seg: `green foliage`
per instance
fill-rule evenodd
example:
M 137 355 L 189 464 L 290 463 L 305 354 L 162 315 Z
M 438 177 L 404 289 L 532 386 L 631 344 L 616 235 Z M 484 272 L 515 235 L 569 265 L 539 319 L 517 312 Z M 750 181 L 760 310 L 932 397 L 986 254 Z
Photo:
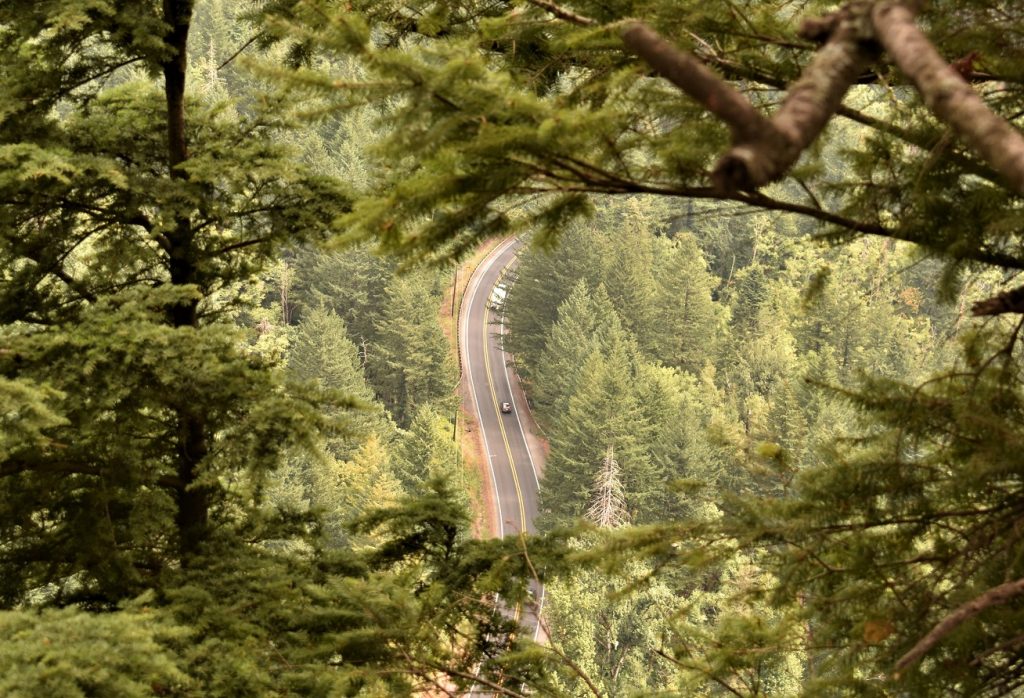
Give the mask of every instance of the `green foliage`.
M 752 695 L 797 693 L 807 677 L 807 691 L 827 680 L 834 691 L 848 676 L 806 646 L 806 622 L 817 642 L 820 619 L 804 585 L 778 568 L 776 521 L 792 521 L 786 502 L 808 500 L 815 512 L 837 505 L 819 493 L 801 495 L 796 474 L 834 472 L 836 456 L 829 445 L 854 432 L 858 411 L 844 394 L 820 389 L 820 383 L 855 379 L 869 369 L 892 376 L 922 376 L 948 354 L 899 270 L 906 263 L 905 250 L 888 244 L 853 243 L 844 257 L 831 250 L 798 245 L 787 227 L 770 228 L 757 219 L 748 234 L 759 246 L 743 265 L 723 269 L 724 279 L 709 274 L 693 235 L 679 231 L 670 238 L 652 236 L 653 226 L 615 229 L 613 244 L 605 231 L 566 231 L 563 247 L 553 253 L 525 252 L 506 305 L 518 361 L 530 373 L 530 390 L 551 446 L 540 497 L 546 527 L 565 525 L 585 513 L 606 446 L 614 444 L 632 517 L 641 524 L 679 516 L 687 536 L 679 541 L 676 528 L 661 523 L 662 536 L 677 543 L 681 561 L 663 572 L 672 599 L 661 608 L 668 663 L 673 666 L 673 682 L 651 670 L 643 680 L 691 694 L 714 694 L 714 685 Z M 612 301 L 601 280 L 628 267 L 660 320 L 646 350 L 635 342 L 617 318 L 644 303 L 639 295 Z M 688 546 L 723 536 L 757 544 L 751 549 L 709 556 Z M 569 653 L 574 661 L 585 662 L 601 645 L 584 629 Z M 811 296 L 803 293 L 803 284 L 826 262 L 832 272 Z M 646 265 L 618 264 L 635 248 L 652 250 L 653 261 Z M 602 221 L 635 215 L 634 201 L 598 213 Z M 607 556 L 618 560 L 634 534 L 621 530 Z M 849 482 L 827 481 L 833 497 L 845 500 L 854 495 Z M 589 614 L 562 608 L 558 620 L 574 627 Z M 835 614 L 850 613 L 833 595 L 826 603 Z M 598 662 L 591 676 L 599 676 L 608 663 Z M 547 309 L 554 298 L 561 301 L 556 314 Z
M 552 453 L 545 471 L 541 508 L 548 523 L 565 523 L 572 518 L 583 514 L 590 500 L 592 482 L 609 446 L 613 446 L 620 465 L 628 512 L 635 518 L 646 521 L 649 512 L 659 510 L 663 493 L 663 476 L 651 461 L 648 445 L 649 427 L 635 387 L 628 354 L 620 344 L 610 348 L 606 358 L 596 349 L 580 365 L 577 383 L 566 396 L 563 410 L 553 422 L 550 434 Z
M 677 234 L 670 243 L 664 242 L 670 248 L 657 256 L 657 265 L 652 274 L 662 281 L 653 297 L 658 329 L 650 354 L 669 365 L 697 374 L 708 360 L 718 355 L 718 349 L 728 338 L 724 310 L 713 302 L 712 295 L 720 281 L 708 273 L 693 234 Z
M 582 365 L 597 346 L 604 347 L 625 341 L 624 331 L 603 287 L 598 287 L 593 296 L 584 281 L 579 281 L 565 300 L 558 307 L 558 322 L 551 326 L 550 334 L 537 361 L 537 399 L 539 404 L 557 413 L 562 411 L 565 402 L 559 398 L 568 393 L 585 374 L 581 371 Z
M 454 392 L 457 381 L 457 371 L 446 339 L 437 321 L 439 309 L 438 297 L 425 285 L 407 277 L 394 280 L 387 293 L 387 304 L 378 329 L 380 335 L 379 354 L 369 357 L 370 372 L 381 387 L 381 395 L 385 405 L 401 424 L 409 423 L 418 408 L 431 403 L 446 409 L 452 409 L 456 403 Z
M 0 692 L 12 698 L 44 698 L 57 695 L 78 698 L 93 696 L 100 698 L 141 698 L 154 695 L 186 695 L 193 684 L 165 643 L 183 635 L 183 629 L 167 623 L 160 613 L 141 605 L 115 614 L 93 614 L 72 609 L 0 612 L 0 629 L 5 640 L 0 647 Z
M 728 130 L 629 55 L 617 35 L 624 18 L 639 17 L 722 73 L 767 110 L 817 48 L 792 37 L 796 19 L 825 9 L 825 2 L 565 2 L 597 24 L 573 24 L 533 2 L 261 2 L 10 1 L 0 11 L 0 477 L 0 620 L 10 640 L 1 649 L 0 687 L 13 695 L 352 695 L 467 691 L 477 679 L 514 691 L 579 692 L 586 682 L 538 647 L 510 637 L 513 624 L 490 599 L 522 600 L 530 570 L 518 540 L 471 542 L 461 498 L 435 477 L 461 474 L 448 434 L 456 374 L 437 320 L 442 275 L 420 271 L 392 280 L 393 263 L 371 258 L 365 246 L 325 256 L 308 251 L 310 242 L 368 241 L 411 260 L 447 261 L 492 235 L 533 229 L 537 249 L 563 248 L 548 257 L 528 251 L 507 301 L 511 339 L 552 447 L 542 497 L 549 527 L 568 523 L 585 509 L 595 471 L 613 446 L 630 515 L 641 523 L 672 515 L 680 521 L 621 529 L 589 554 L 627 567 L 636 595 L 607 598 L 605 579 L 578 568 L 554 536 L 529 542 L 532 557 L 564 576 L 551 604 L 571 658 L 607 692 L 670 690 L 686 695 L 1007 695 L 1021 689 L 1020 597 L 985 607 L 986 593 L 1020 577 L 1020 325 L 999 320 L 970 326 L 961 290 L 989 295 L 1021 262 L 1020 200 L 913 99 L 896 72 L 883 63 L 848 97 L 845 114 L 782 184 L 732 199 L 792 215 L 737 217 L 730 204 L 708 204 L 707 165 L 726 146 Z M 1021 10 L 1013 2 L 934 2 L 919 20 L 948 60 L 979 52 L 978 92 L 1012 123 L 1022 110 Z M 969 603 L 983 606 L 897 675 L 896 661 L 938 623 Z M 282 90 L 266 95 L 238 61 L 217 68 L 251 38 Z M 848 244 L 828 251 L 795 244 L 808 233 Z M 294 132 L 298 112 L 323 119 L 311 133 Z M 188 51 L 193 61 L 185 86 L 177 58 Z M 857 240 L 855 230 L 875 230 L 888 241 Z M 422 500 L 403 500 L 401 489 L 425 489 Z M 301 388 L 273 365 L 286 359 Z M 667 664 L 643 663 L 655 648 Z M 391 505 L 357 518 L 369 503 Z
M 373 255 L 366 246 L 353 246 L 342 252 L 328 252 L 321 250 L 300 250 L 296 259 L 297 285 L 300 290 L 300 314 L 302 305 L 315 307 L 322 306 L 330 308 L 343 320 L 352 341 L 361 348 L 377 339 L 379 325 L 385 305 L 386 293 L 395 271 L 394 264 L 385 258 Z M 370 352 L 360 349 L 364 358 Z
M 375 395 L 399 425 L 408 426 L 420 406 L 431 404 L 443 410 L 454 409 L 456 402 L 453 392 L 457 381 L 457 371 L 439 321 L 442 285 L 448 279 L 439 272 L 421 269 L 399 274 L 394 261 L 372 255 L 366 246 L 357 246 L 342 252 L 303 251 L 298 254 L 296 287 L 293 299 L 300 317 L 319 306 L 331 308 L 344 320 L 348 337 L 355 344 L 359 360 Z
M 628 588 L 646 575 L 646 570 L 635 566 L 628 573 L 612 575 L 588 568 L 576 569 L 549 582 L 545 587 L 546 617 L 553 645 L 571 657 L 576 665 L 605 696 L 653 695 L 672 686 L 674 670 L 670 663 L 658 657 L 667 627 L 666 611 L 676 602 L 668 586 L 658 582 L 642 584 L 640 590 Z M 578 675 L 563 668 L 556 680 L 560 689 L 568 696 L 594 695 Z
M 688 695 L 718 695 L 723 688 L 731 693 L 745 696 L 800 695 L 809 665 L 801 647 L 812 631 L 795 618 L 759 597 L 775 582 L 750 560 L 739 555 L 688 595 L 685 608 L 674 620 L 669 633 L 672 656 L 679 671 L 679 691 Z
M 43 448 L 50 442 L 45 433 L 48 429 L 61 425 L 64 419 L 53 409 L 53 404 L 62 397 L 59 392 L 26 379 L 11 379 L 0 377 L 0 399 L 6 407 L 1 423 L 4 428 L 0 432 L 0 457 L 5 457 L 18 450 Z
M 266 367 L 251 363 L 239 354 L 237 333 L 221 325 L 179 328 L 166 325 L 166 304 L 183 293 L 166 286 L 158 291 L 124 292 L 83 309 L 75 324 L 10 337 L 5 369 L 61 392 L 52 409 L 61 419 L 45 430 L 46 442 L 40 446 L 30 442 L 10 451 L 3 462 L 4 486 L 0 493 L 0 530 L 6 542 L 0 564 L 3 571 L 2 599 L 13 606 L 32 590 L 50 585 L 49 595 L 64 603 L 80 596 L 100 605 L 147 588 L 168 558 L 167 548 L 175 546 L 175 463 L 180 445 L 175 414 L 186 406 L 204 406 L 203 415 L 219 446 L 203 459 L 200 482 L 217 512 L 216 527 L 230 530 L 238 524 L 235 508 L 255 495 L 266 473 L 278 465 L 281 449 L 308 439 L 320 418 L 312 403 L 280 391 L 280 378 Z
M 374 568 L 393 571 L 401 584 L 365 598 L 366 616 L 385 621 L 358 639 L 374 650 L 389 647 L 405 653 L 412 673 L 437 680 L 437 672 L 444 671 L 457 690 L 466 690 L 482 681 L 515 690 L 526 681 L 542 690 L 547 687 L 545 666 L 516 635 L 517 624 L 499 607 L 485 599 L 484 594 L 498 594 L 511 601 L 524 599 L 527 562 L 516 539 L 481 541 L 469 540 L 464 531 L 469 520 L 467 510 L 460 505 L 452 490 L 442 480 L 431 480 L 417 498 L 404 501 L 397 506 L 371 512 L 357 521 L 356 530 L 362 533 L 380 532 L 385 541 L 367 555 Z M 411 610 L 398 607 L 402 603 L 415 605 Z M 444 634 L 439 643 L 438 631 Z
M 1020 688 L 1016 601 L 962 625 L 915 669 L 893 677 L 893 661 L 957 605 L 1021 574 L 1014 569 L 1021 547 L 1007 532 L 1017 524 L 1017 472 L 1001 445 L 1016 445 L 1018 326 L 994 322 L 978 337 L 969 332 L 960 364 L 941 342 L 966 324 L 935 300 L 954 300 L 983 265 L 1001 272 L 1021 269 L 1020 200 L 915 99 L 898 72 L 883 62 L 865 75 L 824 137 L 779 186 L 728 197 L 771 210 L 801 212 L 803 218 L 757 215 L 742 220 L 729 205 L 694 202 L 711 197 L 707 167 L 726 146 L 727 128 L 651 72 L 623 47 L 618 32 L 626 18 L 641 18 L 670 41 L 692 51 L 768 112 L 818 48 L 795 37 L 798 20 L 834 8 L 818 2 L 601 2 L 566 0 L 563 12 L 534 2 L 353 3 L 337 13 L 332 3 L 275 3 L 267 8 L 277 37 L 357 59 L 365 72 L 351 82 L 320 75 L 314 93 L 326 107 L 376 106 L 388 127 L 375 145 L 381 176 L 344 219 L 353 236 L 414 259 L 458 256 L 483 237 L 533 227 L 544 249 L 560 236 L 572 254 L 543 260 L 529 252 L 509 297 L 510 344 L 517 353 L 552 445 L 543 498 L 559 523 L 578 512 L 607 441 L 614 440 L 627 478 L 630 459 L 659 495 L 643 505 L 689 517 L 686 523 L 621 532 L 610 557 L 631 545 L 669 567 L 672 561 L 705 569 L 710 598 L 677 652 L 685 692 L 1002 695 Z M 932 2 L 919 21 L 947 60 L 980 54 L 973 79 L 991 109 L 1014 123 L 1024 102 L 1018 36 L 1024 17 L 1015 3 Z M 602 206 L 597 194 L 646 194 L 688 198 L 680 220 L 661 229 L 665 216 Z M 842 249 L 810 251 L 795 244 L 796 233 L 849 243 Z M 862 229 L 918 245 L 917 251 L 855 239 Z M 684 578 L 675 589 L 683 602 L 702 599 Z M 676 498 L 665 493 L 675 475 L 685 479 Z M 680 240 L 668 245 L 647 236 L 656 232 Z M 586 216 L 597 223 L 586 234 L 577 227 Z M 575 12 L 594 22 L 568 21 Z
M 167 143 L 178 127 L 170 106 L 175 96 L 126 66 L 139 64 L 152 74 L 170 69 L 174 52 L 162 12 L 152 4 L 98 3 L 8 3 L 0 14 L 0 54 L 10 78 L 0 96 L 0 151 L 6 164 L 0 177 L 1 263 L 0 316 L 7 326 L 2 370 L 7 380 L 35 383 L 49 397 L 52 414 L 41 411 L 38 400 L 28 401 L 14 433 L 28 434 L 40 448 L 24 440 L 3 454 L 1 566 L 4 570 L 3 602 L 12 605 L 44 587 L 49 598 L 65 602 L 78 597 L 103 606 L 152 586 L 162 569 L 196 552 L 206 538 L 232 530 L 280 460 L 280 450 L 308 438 L 320 419 L 310 401 L 289 395 L 278 374 L 238 351 L 238 334 L 223 316 L 237 301 L 232 292 L 268 262 L 284 242 L 318 237 L 347 202 L 339 182 L 313 173 L 274 140 L 290 123 L 277 104 L 240 114 L 225 103 L 190 96 L 180 134 L 191 146 L 183 159 Z M 191 3 L 170 3 L 167 10 L 187 25 Z
M 878 378 L 850 397 L 864 417 L 871 436 L 834 445 L 827 463 L 801 471 L 794 482 L 794 498 L 760 507 L 755 501 L 739 504 L 740 516 L 786 545 L 777 554 L 791 588 L 801 588 L 820 644 L 840 646 L 824 660 L 833 671 L 869 660 L 890 667 L 909 646 L 956 607 L 1004 581 L 1021 576 L 1006 514 L 1017 506 L 1013 455 L 1019 440 L 1016 421 L 1020 392 L 1016 362 L 984 336 L 970 340 L 980 360 L 962 373 L 937 378 L 918 388 Z M 898 676 L 898 685 L 918 695 L 942 695 L 945 686 L 956 685 L 977 696 L 1001 693 L 1010 679 L 1004 669 L 1018 650 L 1003 645 L 992 651 L 992 638 L 1007 635 L 1019 620 L 1016 604 L 985 612 L 983 624 L 966 623 L 930 653 L 921 667 Z M 878 639 L 871 634 L 879 626 L 888 630 Z M 972 663 L 954 661 L 954 657 L 972 657 Z M 803 551 L 814 551 L 813 559 L 802 559 Z
M 516 359 L 519 372 L 527 381 L 536 383 L 534 391 L 543 391 L 543 382 L 533 380 L 537 361 L 549 338 L 552 326 L 558 319 L 558 309 L 582 280 L 592 289 L 600 283 L 600 269 L 591 254 L 592 233 L 579 225 L 572 225 L 563 230 L 558 248 L 543 253 L 530 249 L 521 254 L 503 309 L 511 331 L 505 339 L 509 349 L 517 355 Z
M 290 375 L 299 380 L 315 383 L 318 389 L 345 396 L 358 408 L 353 410 L 351 404 L 338 416 L 346 421 L 341 428 L 353 432 L 355 443 L 332 443 L 332 450 L 336 455 L 345 456 L 371 431 L 386 432 L 388 425 L 379 405 L 372 404 L 373 397 L 360 368 L 356 347 L 348 337 L 343 321 L 331 311 L 321 308 L 304 314 L 288 352 Z
M 441 484 L 426 508 L 404 501 L 393 449 L 396 432 L 377 395 L 407 419 L 430 402 L 448 407 L 455 375 L 437 319 L 441 276 L 427 273 L 392 282 L 390 263 L 366 265 L 368 281 L 340 299 L 342 313 L 310 289 L 331 295 L 330 257 L 315 260 L 312 275 L 285 250 L 324 240 L 349 206 L 349 186 L 316 150 L 324 140 L 293 132 L 296 103 L 259 91 L 255 80 L 216 62 L 263 27 L 232 23 L 241 3 L 9 2 L 0 9 L 0 162 L 0 521 L 1 693 L 12 695 L 127 696 L 410 695 L 440 681 L 468 686 L 479 663 L 507 648 L 510 626 L 491 599 L 494 592 L 516 594 L 512 574 L 492 572 L 493 562 L 509 556 L 467 542 L 467 513 Z M 381 383 L 390 361 L 409 365 L 393 394 L 370 388 L 362 374 L 368 361 L 376 361 Z M 362 287 L 376 316 L 346 329 Z M 190 27 L 196 42 L 184 86 L 177 58 Z M 354 531 L 351 520 L 388 504 L 391 510 Z M 480 675 L 512 683 L 493 660 Z
M 465 474 L 460 467 L 459 445 L 454 438 L 455 432 L 452 422 L 445 416 L 427 404 L 418 410 L 408 430 L 402 434 L 396 450 L 400 466 L 400 477 L 408 492 L 419 492 L 428 482 L 442 478 L 454 487 L 459 501 L 466 505 L 468 490 Z

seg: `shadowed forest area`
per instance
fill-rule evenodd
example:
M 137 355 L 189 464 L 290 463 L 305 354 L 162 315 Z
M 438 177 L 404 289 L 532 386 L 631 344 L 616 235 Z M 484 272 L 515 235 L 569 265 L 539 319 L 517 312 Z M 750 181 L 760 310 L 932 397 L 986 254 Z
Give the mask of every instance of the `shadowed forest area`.
M 1012 696 L 1024 693 L 1024 389 L 1021 372 L 1024 248 L 1024 9 L 1013 1 L 623 0 L 161 0 L 7 0 L 0 16 L 0 696 L 68 696 Z M 460 357 L 454 348 L 458 279 L 482 243 L 513 236 L 527 243 L 491 303 L 547 450 L 535 536 L 486 537 L 486 473 L 463 437 Z M 540 642 L 516 623 L 540 582 L 545 589 Z

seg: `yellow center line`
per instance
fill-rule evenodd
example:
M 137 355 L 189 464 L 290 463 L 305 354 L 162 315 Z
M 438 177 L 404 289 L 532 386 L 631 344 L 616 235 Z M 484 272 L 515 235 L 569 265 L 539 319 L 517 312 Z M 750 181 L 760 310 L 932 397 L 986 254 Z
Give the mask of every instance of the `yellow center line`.
M 485 304 L 483 319 L 483 340 L 485 373 L 500 431 L 507 455 L 517 497 L 521 520 L 520 530 L 521 534 L 526 532 L 526 520 L 525 507 L 519 480 L 516 470 L 515 463 L 505 429 L 491 374 L 489 355 L 488 331 L 489 321 L 489 307 Z M 521 606 L 517 604 L 513 620 L 518 621 L 520 616 Z M 487 294 L 489 299 L 491 294 Z
M 502 416 L 491 377 L 489 355 L 489 351 L 485 351 L 485 371 L 500 430 L 508 459 L 518 501 L 521 519 L 521 533 L 526 531 L 526 521 L 525 508 L 520 485 L 515 466 L 514 459 L 504 426 Z M 484 317 L 484 324 L 485 346 L 486 348 L 486 341 L 489 311 L 485 308 Z

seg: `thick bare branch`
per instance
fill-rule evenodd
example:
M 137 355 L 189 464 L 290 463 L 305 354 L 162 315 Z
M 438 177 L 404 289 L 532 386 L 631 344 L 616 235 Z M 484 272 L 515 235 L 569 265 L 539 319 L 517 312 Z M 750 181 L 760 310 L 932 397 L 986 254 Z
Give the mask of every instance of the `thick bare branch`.
M 977 316 L 997 315 L 1008 313 L 1024 313 L 1024 285 L 999 294 L 991 298 L 976 302 L 972 306 L 972 315 Z
M 894 674 L 897 678 L 902 671 L 918 661 L 938 643 L 962 624 L 990 607 L 1003 604 L 1024 593 L 1024 577 L 992 588 L 976 598 L 960 606 L 939 623 L 909 651 L 896 662 Z
M 629 23 L 621 34 L 624 44 L 644 60 L 657 72 L 704 106 L 728 125 L 732 132 L 733 147 L 719 162 L 711 175 L 717 189 L 723 193 L 752 190 L 781 178 L 818 136 L 839 107 L 846 92 L 878 57 L 877 45 L 871 40 L 868 3 L 856 2 L 841 10 L 832 23 L 834 27 L 828 40 L 789 90 L 783 104 L 770 121 L 757 111 L 743 95 L 693 56 L 679 50 L 642 22 Z
M 871 16 L 877 38 L 898 67 L 910 78 L 928 106 L 940 120 L 949 125 L 995 170 L 1006 179 L 1013 191 L 1024 194 L 1024 136 L 1008 122 L 991 111 L 960 74 L 941 57 L 926 36 L 915 24 L 913 12 L 901 3 L 885 2 L 874 6 Z
M 764 132 L 760 138 L 746 142 L 739 142 L 716 165 L 712 176 L 717 188 L 723 191 L 751 190 L 781 178 L 797 160 L 802 152 L 816 139 L 840 106 L 846 93 L 862 74 L 878 57 L 877 45 L 871 40 L 870 27 L 866 22 L 868 6 L 861 3 L 852 3 L 838 13 L 828 40 L 805 68 L 801 76 L 789 89 L 782 105 L 771 119 L 772 130 Z
M 639 56 L 659 74 L 706 108 L 730 127 L 735 143 L 762 139 L 764 134 L 772 130 L 768 120 L 755 109 L 743 95 L 693 56 L 678 49 L 663 38 L 649 26 L 641 22 L 632 22 L 623 29 L 621 36 L 625 46 Z

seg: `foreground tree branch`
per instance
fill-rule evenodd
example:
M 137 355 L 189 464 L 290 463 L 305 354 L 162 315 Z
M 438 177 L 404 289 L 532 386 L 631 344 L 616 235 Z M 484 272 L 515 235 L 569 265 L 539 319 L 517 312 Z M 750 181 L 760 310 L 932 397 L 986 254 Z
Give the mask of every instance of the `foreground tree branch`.
M 753 81 L 781 91 L 786 89 L 786 83 L 770 75 L 727 59 L 717 54 L 709 46 L 695 54 L 699 60 L 714 67 L 728 80 Z M 840 103 L 836 110 L 835 114 L 860 124 L 895 137 L 925 150 L 931 150 L 936 144 L 935 140 L 882 119 L 876 118 Z M 948 159 L 966 172 L 996 183 L 1002 183 L 997 174 L 986 163 L 972 159 L 955 150 L 949 149 L 943 153 L 943 157 Z M 878 83 L 879 79 L 877 72 L 869 72 L 859 77 L 854 83 L 858 84 Z M 995 80 L 992 75 L 974 73 L 971 78 L 972 82 L 981 82 Z M 812 32 L 821 30 L 817 23 L 810 23 L 810 26 L 801 27 L 801 32 Z
M 840 106 L 845 95 L 861 74 L 877 60 L 879 52 L 865 27 L 863 3 L 854 3 L 840 11 L 835 22 L 835 29 L 826 43 L 814 56 L 799 78 L 790 88 L 782 105 L 771 119 L 773 131 L 750 143 L 737 143 L 719 162 L 713 174 L 715 184 L 722 191 L 750 190 L 779 179 L 792 167 L 805 149 L 814 142 Z
M 770 120 L 761 115 L 740 92 L 705 66 L 698 58 L 679 50 L 642 22 L 631 22 L 622 33 L 623 43 L 656 71 L 721 119 L 732 131 L 733 147 L 720 160 L 711 175 L 717 190 L 724 194 L 753 190 L 782 178 L 835 114 L 841 110 L 843 97 L 879 57 L 883 47 L 922 95 L 929 108 L 1008 182 L 1014 192 L 1024 194 L 1024 136 L 1007 121 L 991 111 L 958 69 L 945 61 L 914 22 L 918 3 L 854 1 L 825 19 L 805 21 L 801 32 L 808 38 L 825 42 L 795 83 L 791 85 L 782 105 Z
M 649 26 L 641 22 L 633 22 L 622 31 L 622 39 L 626 47 L 645 60 L 656 72 L 704 106 L 728 125 L 732 132 L 734 142 L 745 142 L 765 139 L 765 135 L 775 135 L 768 120 L 759 113 L 741 93 L 694 57 L 677 49 Z
M 900 658 L 895 665 L 894 675 L 897 679 L 901 672 L 918 661 L 938 643 L 965 622 L 989 608 L 1006 603 L 1024 592 L 1024 577 L 992 588 L 976 598 L 960 606 L 938 624 L 909 651 Z
M 725 194 L 752 190 L 781 178 L 797 160 L 802 152 L 815 140 L 838 109 L 847 91 L 878 57 L 877 47 L 871 39 L 870 28 L 866 21 L 868 5 L 858 2 L 850 5 L 835 16 L 829 26 L 834 28 L 829 39 L 789 90 L 783 104 L 770 120 L 761 115 L 742 94 L 692 56 L 677 49 L 641 21 L 632 23 L 621 33 L 624 44 L 664 77 L 707 108 L 729 126 L 733 139 L 733 148 L 722 157 L 711 175 L 717 190 Z
M 593 26 L 597 24 L 595 20 L 581 15 L 548 0 L 527 0 L 530 4 L 543 9 L 561 19 L 580 26 Z
M 1014 192 L 1024 194 L 1024 137 L 1009 122 L 992 112 L 959 72 L 942 58 L 928 39 L 915 23 L 912 11 L 899 3 L 883 2 L 872 9 L 872 20 L 877 38 L 896 64 L 911 80 L 928 106 L 940 120 L 949 125 L 994 169 L 1005 178 Z
M 1024 313 L 1024 285 L 1001 293 L 991 298 L 976 302 L 972 306 L 972 315 L 977 316 L 986 316 L 1010 313 Z

